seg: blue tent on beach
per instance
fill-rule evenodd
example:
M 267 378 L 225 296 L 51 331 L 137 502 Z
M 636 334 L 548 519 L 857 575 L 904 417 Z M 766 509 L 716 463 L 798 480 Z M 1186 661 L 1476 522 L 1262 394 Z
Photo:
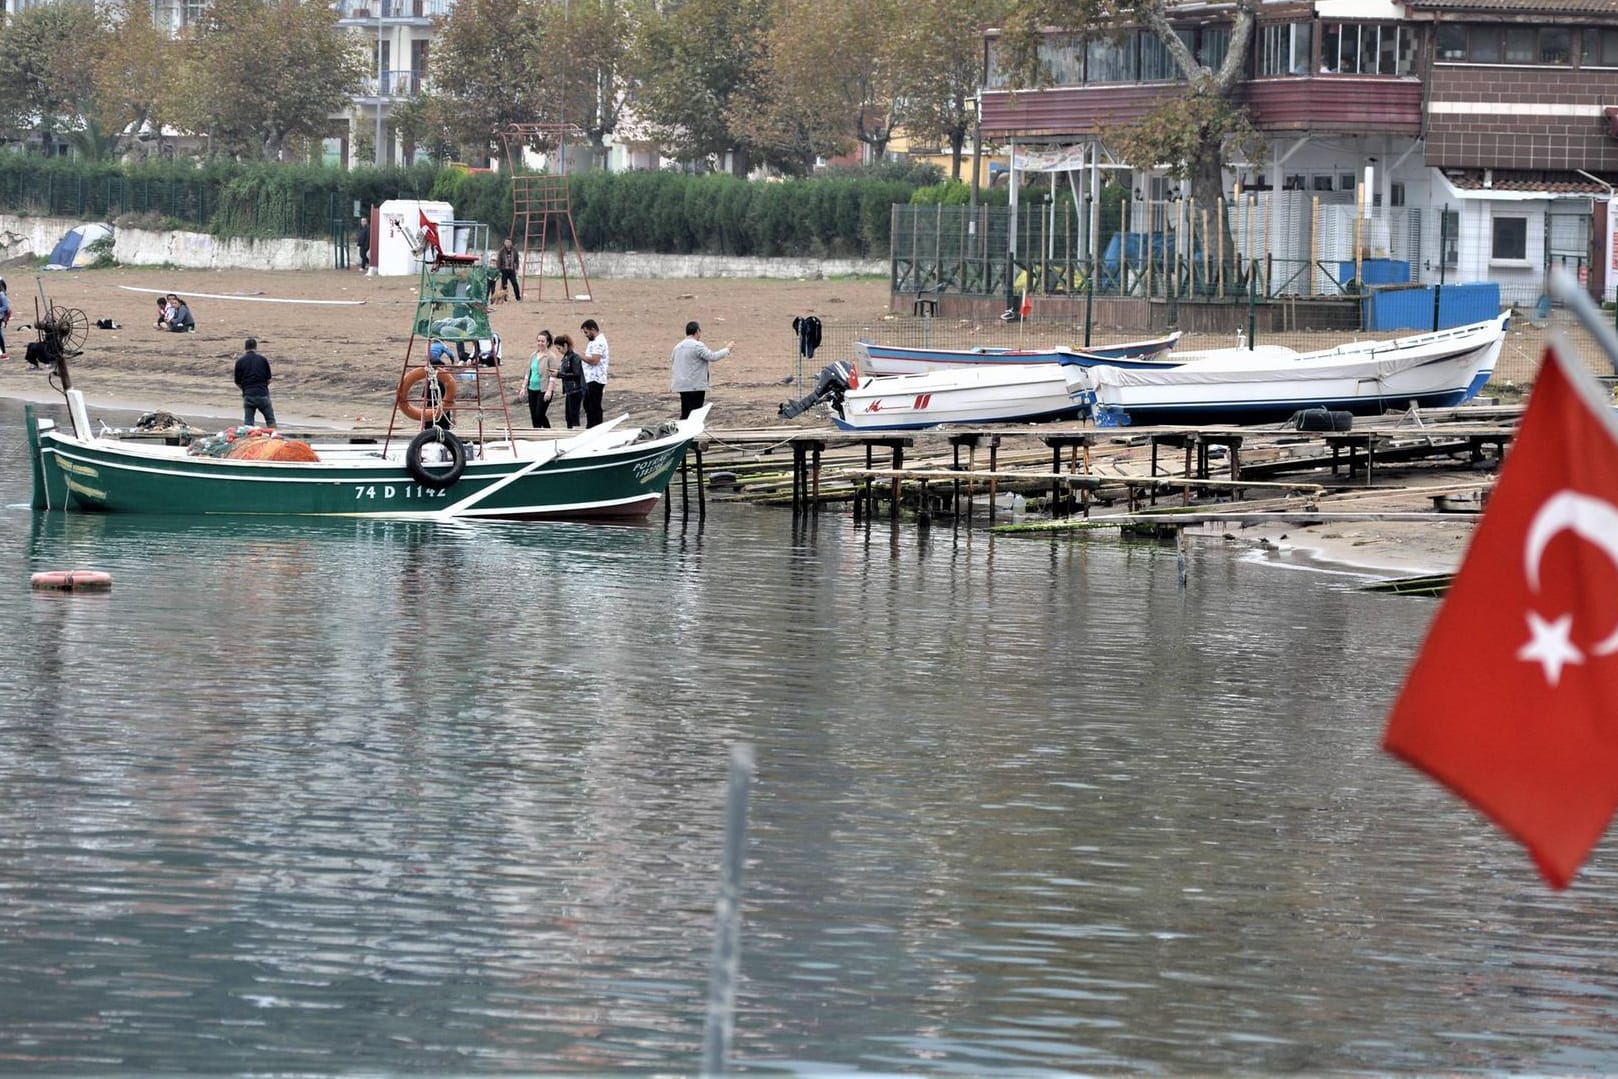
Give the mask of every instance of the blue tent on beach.
M 82 268 L 91 264 L 95 258 L 90 249 L 97 241 L 112 237 L 113 227 L 103 223 L 91 223 L 73 227 L 65 234 L 54 248 L 45 266 L 46 270 L 62 270 Z

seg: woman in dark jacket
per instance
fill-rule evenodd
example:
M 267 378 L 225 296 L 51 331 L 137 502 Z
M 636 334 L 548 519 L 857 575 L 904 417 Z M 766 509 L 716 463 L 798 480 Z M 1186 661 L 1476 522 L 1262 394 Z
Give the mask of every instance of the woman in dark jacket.
M 562 355 L 559 374 L 564 398 L 566 423 L 568 428 L 575 428 L 581 424 L 584 389 L 584 366 L 582 357 L 574 350 L 570 335 L 562 334 L 555 338 L 555 347 Z

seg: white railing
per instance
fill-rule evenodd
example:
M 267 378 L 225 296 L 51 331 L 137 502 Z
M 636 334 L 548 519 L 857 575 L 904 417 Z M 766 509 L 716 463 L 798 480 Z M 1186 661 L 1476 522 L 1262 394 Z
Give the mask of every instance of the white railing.
M 454 0 L 334 0 L 334 5 L 341 20 L 352 22 L 404 19 L 425 19 L 449 14 L 454 6 Z
M 419 95 L 430 88 L 427 72 L 404 69 L 381 72 L 380 79 L 374 75 L 365 80 L 361 94 L 366 97 L 412 98 Z

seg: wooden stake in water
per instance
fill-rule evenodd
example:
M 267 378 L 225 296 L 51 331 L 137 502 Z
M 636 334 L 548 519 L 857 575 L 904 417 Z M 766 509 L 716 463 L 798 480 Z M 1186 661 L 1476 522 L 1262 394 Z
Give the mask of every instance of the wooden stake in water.
M 746 743 L 732 746 L 729 769 L 722 871 L 716 906 L 715 938 L 704 1032 L 702 1076 L 715 1077 L 726 1075 L 734 1023 L 735 996 L 739 965 L 740 896 L 745 858 L 745 832 L 751 781 L 754 770 L 754 749 Z

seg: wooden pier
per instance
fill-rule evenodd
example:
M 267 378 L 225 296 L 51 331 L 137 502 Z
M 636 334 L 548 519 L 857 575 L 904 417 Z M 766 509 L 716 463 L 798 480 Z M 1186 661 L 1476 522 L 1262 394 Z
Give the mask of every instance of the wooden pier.
M 924 518 L 942 510 L 970 515 L 981 497 L 992 522 L 1002 493 L 1015 492 L 1035 500 L 1050 517 L 1089 516 L 1096 506 L 1118 507 L 1129 516 L 1160 512 L 1158 500 L 1167 495 L 1181 512 L 1200 500 L 1219 503 L 1223 514 L 1255 499 L 1291 499 L 1302 506 L 1328 491 L 1378 489 L 1378 470 L 1418 468 L 1425 464 L 1473 469 L 1496 466 L 1513 438 L 1520 409 L 1464 408 L 1357 419 L 1353 431 L 1312 432 L 1280 427 L 1182 427 L 1100 428 L 1080 423 L 999 425 L 865 433 L 828 428 L 783 427 L 743 431 L 711 429 L 702 439 L 708 470 L 727 479 L 722 497 L 791 507 L 795 513 L 808 513 L 828 504 L 851 504 L 857 517 L 875 514 L 883 500 L 890 516 L 909 506 Z

